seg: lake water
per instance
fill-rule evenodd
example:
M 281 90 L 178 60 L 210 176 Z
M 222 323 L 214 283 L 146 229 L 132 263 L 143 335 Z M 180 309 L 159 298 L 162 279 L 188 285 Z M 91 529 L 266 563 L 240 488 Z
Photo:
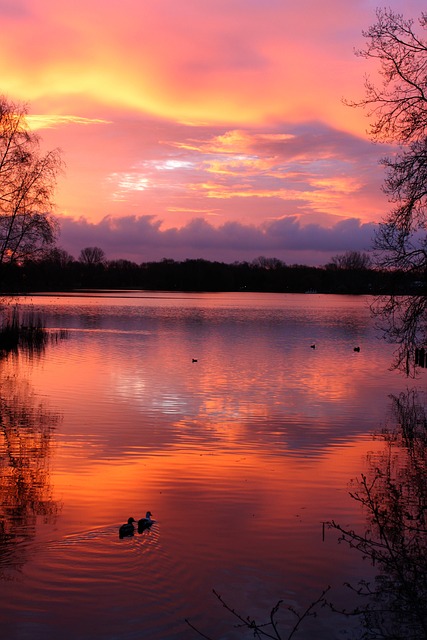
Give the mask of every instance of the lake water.
M 370 455 L 384 445 L 371 437 L 390 417 L 390 395 L 405 390 L 409 382 L 391 370 L 392 348 L 379 338 L 370 320 L 368 297 L 266 294 L 189 294 L 138 292 L 36 296 L 19 300 L 21 308 L 42 312 L 49 330 L 67 329 L 67 338 L 52 342 L 40 356 L 10 355 L 0 360 L 0 617 L 2 634 L 10 640 L 78 640 L 189 639 L 198 637 L 185 621 L 186 617 L 212 639 L 254 637 L 234 628 L 235 621 L 212 594 L 212 588 L 243 615 L 267 621 L 271 607 L 283 598 L 283 630 L 294 625 L 288 606 L 303 610 L 330 584 L 330 599 L 350 606 L 352 596 L 342 583 L 370 576 L 373 569 L 354 552 L 337 543 L 336 534 L 321 524 L 332 519 L 364 531 L 365 516 L 349 494 L 349 482 L 367 470 Z M 351 638 L 350 622 L 323 609 L 317 619 L 302 625 L 298 638 Z M 143 533 L 119 540 L 118 529 L 130 516 L 139 519 L 150 509 L 156 522 Z

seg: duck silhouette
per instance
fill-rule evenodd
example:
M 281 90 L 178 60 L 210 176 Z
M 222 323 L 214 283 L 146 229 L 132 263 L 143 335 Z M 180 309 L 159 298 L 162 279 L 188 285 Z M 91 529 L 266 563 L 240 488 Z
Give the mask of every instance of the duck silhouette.
M 138 522 L 138 533 L 142 533 L 142 532 L 150 527 L 155 521 L 151 519 L 152 513 L 149 511 L 146 512 L 146 516 L 145 518 L 141 518 Z
M 134 534 L 134 529 L 133 522 L 135 522 L 134 517 L 129 517 L 128 522 L 120 526 L 119 531 L 119 538 L 121 539 L 125 537 L 133 536 Z

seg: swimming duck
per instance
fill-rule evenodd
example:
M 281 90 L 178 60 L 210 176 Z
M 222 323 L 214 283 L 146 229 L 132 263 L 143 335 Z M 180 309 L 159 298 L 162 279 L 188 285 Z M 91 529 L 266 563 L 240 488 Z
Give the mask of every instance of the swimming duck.
M 119 531 L 119 536 L 122 540 L 123 537 L 132 536 L 134 535 L 134 529 L 133 522 L 135 522 L 134 517 L 129 517 L 128 522 L 120 526 Z
M 140 533 L 152 525 L 155 521 L 151 519 L 152 513 L 149 511 L 146 512 L 146 516 L 145 518 L 141 518 L 138 522 L 138 532 Z

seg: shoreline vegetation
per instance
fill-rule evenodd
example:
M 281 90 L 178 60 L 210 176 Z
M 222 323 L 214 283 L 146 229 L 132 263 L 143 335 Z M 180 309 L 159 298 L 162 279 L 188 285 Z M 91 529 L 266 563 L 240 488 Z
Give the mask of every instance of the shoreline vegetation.
M 54 253 L 42 260 L 0 265 L 0 295 L 61 291 L 68 292 L 84 289 L 95 289 L 230 292 L 235 291 L 293 293 L 356 294 L 385 295 L 421 295 L 426 288 L 423 273 L 383 270 L 368 267 L 362 268 L 340 267 L 334 264 L 317 267 L 301 265 L 289 265 L 275 258 L 260 257 L 250 262 L 226 263 L 201 259 L 187 259 L 183 261 L 168 259 L 138 264 L 125 260 L 113 260 L 90 264 L 70 258 L 64 260 L 62 256 Z
M 31 356 L 42 353 L 50 341 L 54 342 L 67 337 L 67 331 L 63 330 L 52 332 L 45 328 L 42 316 L 31 311 L 23 315 L 17 304 L 11 308 L 6 305 L 0 309 L 1 320 L 0 331 L 0 359 L 10 353 L 17 353 L 22 350 Z

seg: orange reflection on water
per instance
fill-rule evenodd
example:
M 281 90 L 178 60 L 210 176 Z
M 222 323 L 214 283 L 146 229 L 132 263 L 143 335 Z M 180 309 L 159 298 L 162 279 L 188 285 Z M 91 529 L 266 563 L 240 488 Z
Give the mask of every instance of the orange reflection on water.
M 255 449 L 230 452 L 216 447 L 210 450 L 204 445 L 187 452 L 179 448 L 167 453 L 156 452 L 144 455 L 135 451 L 126 451 L 120 459 L 89 462 L 85 455 L 86 443 L 82 442 L 79 447 L 70 448 L 66 445 L 59 448 L 54 470 L 55 492 L 66 502 L 73 501 L 75 517 L 90 526 L 96 508 L 96 521 L 113 522 L 126 519 L 130 516 L 141 517 L 150 508 L 162 524 L 168 527 L 168 521 L 176 517 L 179 512 L 203 513 L 203 518 L 221 517 L 221 511 L 233 511 L 251 518 L 255 512 L 263 523 L 291 519 L 302 509 L 307 509 L 310 519 L 327 520 L 349 510 L 347 483 L 362 472 L 366 463 L 367 439 L 363 437 L 343 446 L 335 446 L 312 458 L 258 453 Z M 369 442 L 369 449 L 378 449 L 383 445 Z
M 375 346 L 360 302 L 328 302 L 313 297 L 313 308 L 301 309 L 311 297 L 261 298 L 275 302 L 273 308 L 257 302 L 242 309 L 232 296 L 219 309 L 213 298 L 186 298 L 182 305 L 167 299 L 132 306 L 120 299 L 109 305 L 101 297 L 91 307 L 80 302 L 74 311 L 69 301 L 51 317 L 52 325 L 69 327 L 69 338 L 47 349 L 45 356 L 30 363 L 22 359 L 7 371 L 10 377 L 26 375 L 36 397 L 42 398 L 63 417 L 55 426 L 46 479 L 53 501 L 63 505 L 54 527 L 37 525 L 44 553 L 28 561 L 24 596 L 36 609 L 39 597 L 50 603 L 60 581 L 63 598 L 56 607 L 59 621 L 70 601 L 80 611 L 85 610 L 84 624 L 121 609 L 131 618 L 137 610 L 143 622 L 174 616 L 183 619 L 195 602 L 200 612 L 214 587 L 249 601 L 249 613 L 261 597 L 267 608 L 285 594 L 311 594 L 332 581 L 342 584 L 356 565 L 327 529 L 323 540 L 323 523 L 333 518 L 355 528 L 364 526 L 364 515 L 348 493 L 348 483 L 367 468 L 366 452 L 382 445 L 371 442 L 368 434 L 381 426 L 394 381 L 388 370 L 387 354 Z M 150 532 L 119 541 L 118 527 L 130 517 L 141 518 L 149 508 L 157 521 Z M 105 600 L 93 594 L 93 584 L 102 585 Z M 170 603 L 180 602 L 181 610 L 171 612 Z M 361 353 L 352 352 L 354 345 L 361 344 Z M 150 583 L 140 583 L 148 571 Z M 157 640 L 172 635 L 159 632 Z

